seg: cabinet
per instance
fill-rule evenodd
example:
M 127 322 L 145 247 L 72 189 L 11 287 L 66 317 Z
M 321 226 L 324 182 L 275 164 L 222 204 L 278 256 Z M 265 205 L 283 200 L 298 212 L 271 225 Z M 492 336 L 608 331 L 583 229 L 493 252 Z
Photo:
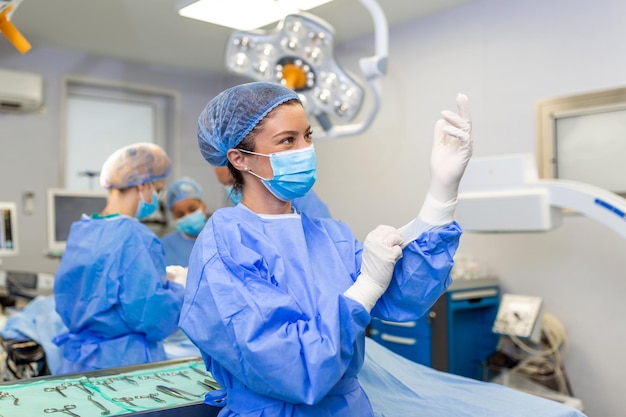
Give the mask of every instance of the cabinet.
M 439 370 L 480 380 L 482 376 L 482 364 L 490 354 L 495 351 L 499 336 L 491 331 L 498 309 L 500 294 L 498 281 L 494 278 L 476 278 L 478 279 L 455 280 L 444 294 L 438 299 L 429 312 L 418 320 L 402 323 L 373 319 L 370 325 L 370 337 L 391 350 L 413 361 Z

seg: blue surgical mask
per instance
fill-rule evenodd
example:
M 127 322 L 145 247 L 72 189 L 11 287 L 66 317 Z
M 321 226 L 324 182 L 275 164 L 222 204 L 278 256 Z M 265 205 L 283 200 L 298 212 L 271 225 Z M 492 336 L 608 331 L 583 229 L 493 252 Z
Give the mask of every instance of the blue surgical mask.
M 274 176 L 270 179 L 266 179 L 251 171 L 248 172 L 259 178 L 269 191 L 280 200 L 287 201 L 302 197 L 311 189 L 316 180 L 317 175 L 316 170 L 316 157 L 314 146 L 311 145 L 305 148 L 294 150 L 273 153 L 268 155 L 242 150 L 242 152 L 257 155 L 269 157 Z
M 143 193 L 141 192 L 139 193 L 140 199 L 136 212 L 135 217 L 140 220 L 146 218 L 155 213 L 157 209 L 159 204 L 157 192 L 152 188 L 152 198 L 150 203 L 145 202 L 143 198 Z
M 176 226 L 179 231 L 187 235 L 196 237 L 200 233 L 204 226 L 207 220 L 207 217 L 202 209 L 199 209 L 181 218 L 176 221 Z
M 242 195 L 240 191 L 234 189 L 232 185 L 227 185 L 229 186 L 224 186 L 227 196 L 232 205 L 235 206 L 240 203 L 242 199 Z

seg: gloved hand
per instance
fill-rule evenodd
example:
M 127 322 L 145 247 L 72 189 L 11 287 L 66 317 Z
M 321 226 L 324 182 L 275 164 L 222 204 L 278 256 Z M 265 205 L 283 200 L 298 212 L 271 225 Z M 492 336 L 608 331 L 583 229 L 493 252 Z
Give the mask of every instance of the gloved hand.
M 429 192 L 431 196 L 441 203 L 446 203 L 456 198 L 460 181 L 472 154 L 471 123 L 467 96 L 458 94 L 456 99 L 458 114 L 447 110 L 442 111 L 443 119 L 438 120 L 435 126 L 434 139 L 430 162 L 431 178 Z
M 442 111 L 443 119 L 438 120 L 435 125 L 433 146 L 431 154 L 430 167 L 431 176 L 429 190 L 420 215 L 425 222 L 432 225 L 438 225 L 450 223 L 453 219 L 459 184 L 466 167 L 472 155 L 473 143 L 470 133 L 471 129 L 471 121 L 467 96 L 459 93 L 456 98 L 458 114 L 447 110 Z
M 345 291 L 344 295 L 362 304 L 369 312 L 388 287 L 391 279 L 396 262 L 402 255 L 402 248 L 399 246 L 402 242 L 402 237 L 397 229 L 390 226 L 380 225 L 366 236 L 362 256 L 362 261 L 360 274 L 354 284 Z
M 188 268 L 177 265 L 166 266 L 166 278 L 173 281 L 185 286 L 186 284 Z

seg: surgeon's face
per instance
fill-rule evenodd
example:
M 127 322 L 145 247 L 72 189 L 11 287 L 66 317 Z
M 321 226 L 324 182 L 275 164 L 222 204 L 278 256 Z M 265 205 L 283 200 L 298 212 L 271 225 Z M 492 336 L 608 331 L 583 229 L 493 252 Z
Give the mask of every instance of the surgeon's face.
M 187 198 L 177 202 L 172 205 L 172 216 L 175 220 L 179 219 L 200 209 L 206 214 L 206 207 L 205 203 L 197 199 L 193 198 Z
M 303 107 L 298 103 L 288 103 L 278 107 L 272 111 L 264 121 L 264 125 L 260 132 L 256 134 L 255 141 L 254 152 L 268 155 L 272 153 L 299 149 L 307 147 L 312 144 L 312 131 Z M 265 178 L 272 178 L 273 174 L 269 159 L 266 157 L 253 155 L 246 155 L 250 169 L 259 175 Z

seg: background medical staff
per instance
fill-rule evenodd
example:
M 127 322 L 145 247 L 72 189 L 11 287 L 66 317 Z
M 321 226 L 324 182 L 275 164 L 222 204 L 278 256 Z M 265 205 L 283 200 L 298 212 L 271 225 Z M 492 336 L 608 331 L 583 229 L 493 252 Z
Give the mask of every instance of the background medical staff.
M 467 97 L 458 96 L 459 114 L 444 112 L 444 120 L 437 121 L 431 161 L 431 187 L 417 218 L 399 230 L 383 225 L 368 234 L 362 246 L 345 224 L 328 218 L 315 218 L 292 210 L 291 200 L 306 195 L 316 180 L 316 159 L 309 122 L 296 93 L 277 84 L 251 83 L 229 88 L 208 103 L 198 120 L 198 138 L 202 156 L 214 166 L 228 166 L 235 181 L 234 189 L 241 189 L 242 202 L 234 207 L 219 209 L 212 215 L 192 251 L 180 327 L 200 349 L 206 364 L 226 392 L 214 392 L 206 400 L 225 407 L 220 416 L 371 416 L 374 412 L 356 377 L 364 361 L 365 329 L 372 316 L 398 321 L 414 320 L 424 314 L 447 288 L 461 230 L 453 220 L 459 182 L 472 152 Z
M 101 185 L 109 190 L 106 207 L 100 212 L 84 217 L 72 225 L 67 242 L 67 247 L 55 276 L 54 293 L 56 309 L 68 331 L 57 336 L 53 341 L 62 349 L 63 358 L 59 373 L 75 372 L 138 364 L 167 359 L 161 341 L 176 330 L 184 289 L 182 285 L 167 280 L 163 247 L 157 236 L 138 220 L 150 216 L 158 207 L 158 193 L 163 190 L 171 163 L 165 151 L 153 143 L 137 143 L 119 149 L 108 158 L 102 167 L 100 181 Z
M 204 226 L 209 216 L 206 205 L 202 197 L 202 188 L 197 182 L 188 177 L 184 177 L 174 183 L 168 188 L 167 197 L 167 206 L 174 220 L 177 230 L 166 235 L 161 238 L 165 252 L 166 265 L 178 265 L 186 268 L 188 264 L 189 255 L 198 235 Z

